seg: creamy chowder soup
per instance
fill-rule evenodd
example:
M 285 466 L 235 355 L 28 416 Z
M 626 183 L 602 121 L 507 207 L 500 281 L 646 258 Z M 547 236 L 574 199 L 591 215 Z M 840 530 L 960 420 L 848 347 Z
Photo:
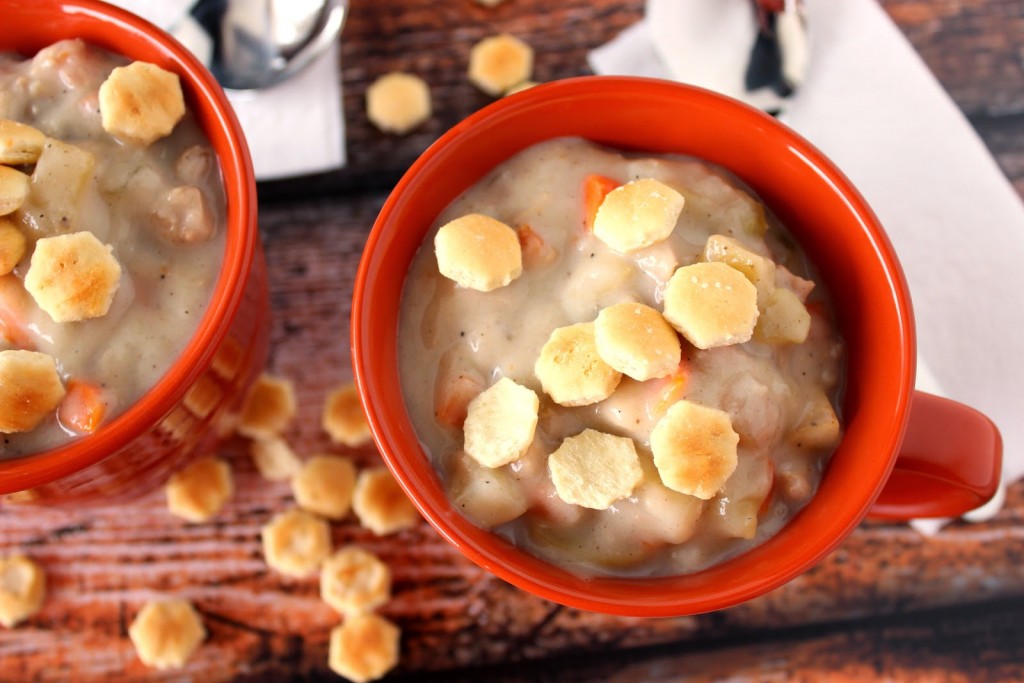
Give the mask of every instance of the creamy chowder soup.
M 91 432 L 129 407 L 154 385 L 183 350 L 204 315 L 218 275 L 225 245 L 225 201 L 217 159 L 192 114 L 186 110 L 177 76 L 151 65 L 128 60 L 74 39 L 53 44 L 30 58 L 15 54 L 0 55 L 0 458 L 42 451 Z
M 795 241 L 739 182 L 720 169 L 690 158 L 625 154 L 578 139 L 557 139 L 535 145 L 499 166 L 445 209 L 413 262 L 405 285 L 400 316 L 399 364 L 409 415 L 456 508 L 470 520 L 538 556 L 582 574 L 653 575 L 693 572 L 750 548 L 776 533 L 811 497 L 842 432 L 835 408 L 842 388 L 843 348 L 833 323 L 829 299 Z M 520 253 L 505 245 L 511 228 Z M 474 241 L 488 245 L 473 255 Z M 460 243 L 459 230 L 474 238 Z

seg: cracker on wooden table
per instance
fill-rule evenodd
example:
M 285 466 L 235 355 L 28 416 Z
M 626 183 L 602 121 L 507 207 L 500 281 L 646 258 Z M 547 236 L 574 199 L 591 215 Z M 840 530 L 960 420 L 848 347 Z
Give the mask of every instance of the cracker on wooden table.
M 297 409 L 294 386 L 289 379 L 264 373 L 255 382 L 249 391 L 242 408 L 237 427 L 239 433 L 252 439 L 270 439 L 278 436 L 292 420 Z
M 420 519 L 419 513 L 386 467 L 373 467 L 360 472 L 357 481 L 352 503 L 352 508 L 361 524 L 379 537 L 416 526 Z
M 618 253 L 630 253 L 650 246 L 667 238 L 673 231 L 685 204 L 685 199 L 678 191 L 653 178 L 641 178 L 615 188 L 605 196 L 596 213 L 593 228 L 594 235 Z
M 634 442 L 630 438 L 614 436 L 591 429 L 587 429 L 577 435 L 567 438 L 548 458 L 548 468 L 558 496 L 565 502 L 596 510 L 606 510 L 616 501 L 629 496 L 644 477 Z
M 279 481 L 288 480 L 301 469 L 302 463 L 288 443 L 283 439 L 277 437 L 268 439 L 251 441 L 249 447 L 249 452 L 253 462 L 262 477 L 269 481 Z
M 321 454 L 308 459 L 292 478 L 291 483 L 293 494 L 299 506 L 307 511 L 332 520 L 340 520 L 347 515 L 351 505 L 356 479 L 356 469 L 351 459 L 337 455 Z
M 588 405 L 602 400 L 611 395 L 621 380 L 621 374 L 602 359 L 598 352 L 595 334 L 595 325 L 591 322 L 572 325 L 555 329 L 543 347 L 535 364 L 535 373 L 544 390 L 556 403 L 566 406 Z
M 517 460 L 529 447 L 533 440 L 538 420 L 539 399 L 533 391 L 518 384 L 504 376 L 470 402 L 464 426 L 464 450 L 483 466 L 497 468 Z
M 169 134 L 185 114 L 184 98 L 178 76 L 153 64 L 137 61 L 126 66 L 115 68 L 99 88 L 99 104 L 103 129 L 118 138 L 144 147 Z
M 677 332 L 657 310 L 643 304 L 626 302 L 603 308 L 594 322 L 595 339 L 598 352 L 602 359 L 614 369 L 638 381 L 668 376 L 678 368 L 681 360 L 681 345 Z
M 485 292 L 507 285 L 522 274 L 522 249 L 515 230 L 498 220 L 486 215 L 475 213 L 454 219 L 440 228 L 434 239 L 435 253 L 440 273 L 464 287 Z
M 650 441 L 654 462 L 664 484 L 673 490 L 707 500 L 714 497 L 736 469 L 739 435 L 733 430 L 729 413 L 682 399 L 671 406 L 652 430 Z
M 146 666 L 162 670 L 182 668 L 207 635 L 201 618 L 189 601 L 178 599 L 166 599 L 146 602 L 127 630 L 139 658 Z
M 350 382 L 329 391 L 325 398 L 321 420 L 321 425 L 333 442 L 353 448 L 363 446 L 371 441 L 371 432 L 356 385 Z
M 379 77 L 366 90 L 366 108 L 367 116 L 371 123 L 382 131 L 401 135 L 407 133 L 430 118 L 432 110 L 429 88 L 423 79 L 413 74 L 400 72 L 392 72 Z
M 45 134 L 31 126 L 20 122 L 6 119 L 0 119 L 0 164 L 15 166 L 33 164 L 38 160 L 46 138 Z
M 6 557 L 0 557 L 0 624 L 7 628 L 13 628 L 35 614 L 41 609 L 45 596 L 46 577 L 43 568 L 34 560 L 21 554 L 16 554 Z
M 703 349 L 746 342 L 750 340 L 759 314 L 756 287 L 739 271 L 721 262 L 701 262 L 679 268 L 670 279 L 664 291 L 664 317 L 694 346 Z
M 365 683 L 381 678 L 398 663 L 400 643 L 400 630 L 395 624 L 380 616 L 371 613 L 351 616 L 331 631 L 329 645 L 329 668 L 336 673 L 356 683 Z
M 338 550 L 324 562 L 321 568 L 320 579 L 320 595 L 324 601 L 340 614 L 349 616 L 372 611 L 387 602 L 391 596 L 391 575 L 390 568 L 372 553 L 357 546 L 348 546 Z
M 278 513 L 260 530 L 265 560 L 270 567 L 284 575 L 296 578 L 305 578 L 315 573 L 331 552 L 331 537 L 328 522 L 316 516 L 297 508 Z
M 77 321 L 106 316 L 120 283 L 122 270 L 109 245 L 105 245 L 90 232 L 84 231 L 39 239 L 36 243 L 24 282 L 25 287 L 42 310 L 58 323 Z
M 191 522 L 204 522 L 216 515 L 233 494 L 234 488 L 232 472 L 229 464 L 223 458 L 208 456 L 191 463 L 171 476 L 165 486 L 168 509 L 174 515 Z
M 30 431 L 57 408 L 66 393 L 58 371 L 55 359 L 47 354 L 32 351 L 16 350 L 0 350 L 0 433 L 16 433 Z
M 529 80 L 532 76 L 534 53 L 530 46 L 512 35 L 503 33 L 485 38 L 474 45 L 471 50 L 468 71 L 469 80 L 484 92 L 493 96 L 499 96 L 511 88 Z

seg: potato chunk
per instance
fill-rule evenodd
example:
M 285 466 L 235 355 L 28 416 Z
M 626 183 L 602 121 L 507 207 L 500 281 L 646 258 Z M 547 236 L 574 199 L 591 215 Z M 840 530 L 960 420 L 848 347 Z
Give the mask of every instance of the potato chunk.
M 630 253 L 662 241 L 672 233 L 685 203 L 683 195 L 656 179 L 646 178 L 629 182 L 614 189 L 605 196 L 595 216 L 593 230 L 594 234 L 612 249 L 620 253 Z
M 19 209 L 25 202 L 29 194 L 30 181 L 29 176 L 15 169 L 0 165 L 0 216 L 8 215 Z
M 733 430 L 728 413 L 683 399 L 672 405 L 652 430 L 650 442 L 655 464 L 664 484 L 673 490 L 707 500 L 713 498 L 736 469 L 738 434 Z
M 26 248 L 26 240 L 24 235 L 13 222 L 5 218 L 0 218 L 0 276 L 10 273 L 25 254 Z
M 633 441 L 629 438 L 610 435 L 587 428 L 582 433 L 566 439 L 548 458 L 548 468 L 558 496 L 565 502 L 596 510 L 605 510 L 618 500 L 630 495 L 643 478 L 643 473 Z
M 147 602 L 139 612 L 130 626 L 128 632 L 139 659 L 147 666 L 162 670 L 181 668 L 206 637 L 206 631 L 199 615 L 188 601 L 176 599 Z
M 329 666 L 331 670 L 355 683 L 366 683 L 382 677 L 397 664 L 399 655 L 400 629 L 386 619 L 374 614 L 363 614 L 347 618 L 343 624 L 331 630 L 329 648 Z
M 40 229 L 49 234 L 62 234 L 85 226 L 78 226 L 78 219 L 84 193 L 95 176 L 96 160 L 92 153 L 80 147 L 52 138 L 47 138 L 40 156 L 32 172 L 30 194 L 22 210 Z
M 216 515 L 233 494 L 234 487 L 231 468 L 225 460 L 215 457 L 205 457 L 190 464 L 170 477 L 165 487 L 169 512 L 190 522 L 204 522 Z
M 99 89 L 99 103 L 103 128 L 111 135 L 144 147 L 169 134 L 185 114 L 184 98 L 178 76 L 153 64 L 138 61 L 123 67 L 116 67 Z
M 48 415 L 56 409 L 66 393 L 54 359 L 47 354 L 24 350 L 1 350 L 0 355 L 0 433 L 15 433 L 32 431 Z
M 182 186 L 171 189 L 152 212 L 152 224 L 155 234 L 161 239 L 171 244 L 187 245 L 201 243 L 211 239 L 216 231 L 216 219 L 203 193 L 196 186 Z
M 77 321 L 106 315 L 119 286 L 122 271 L 119 263 L 113 255 L 111 246 L 103 244 L 89 231 L 38 239 L 23 283 L 40 308 L 58 323 Z
M 332 455 L 318 455 L 309 459 L 291 480 L 293 494 L 299 506 L 307 511 L 332 520 L 340 520 L 346 516 L 350 508 L 356 480 L 356 470 L 352 461 L 344 457 Z
M 471 48 L 468 72 L 469 80 L 484 92 L 493 96 L 497 96 L 530 79 L 532 74 L 534 53 L 531 47 L 514 36 L 507 34 L 501 34 L 482 39 Z
M 293 383 L 287 379 L 263 373 L 256 381 L 248 393 L 239 418 L 238 433 L 253 439 L 269 439 L 278 436 L 294 417 L 297 408 Z
M 535 373 L 545 391 L 555 402 L 565 406 L 587 405 L 601 401 L 611 395 L 621 380 L 621 374 L 602 359 L 598 352 L 593 323 L 580 323 L 554 330 L 545 344 L 535 365 Z
M 482 466 L 464 452 L 457 452 L 450 457 L 447 492 L 455 508 L 476 525 L 488 530 L 522 516 L 529 509 L 530 501 L 514 477 L 507 468 L 492 469 Z
M 388 565 L 366 550 L 356 546 L 349 546 L 339 550 L 326 560 L 321 569 L 320 584 L 321 598 L 339 614 L 351 616 L 371 611 L 387 602 L 391 594 L 391 573 Z
M 500 467 L 516 460 L 527 450 L 532 442 L 538 419 L 539 399 L 533 391 L 504 376 L 470 402 L 464 427 L 465 433 L 465 451 L 482 465 L 491 468 Z
M 482 214 L 470 214 L 453 220 L 441 227 L 433 240 L 440 273 L 467 288 L 485 292 L 507 285 L 522 274 L 522 251 L 516 231 L 500 221 Z
M 45 134 L 29 125 L 15 121 L 0 118 L 0 163 L 13 166 L 32 164 L 38 160 L 46 138 Z
M 371 439 L 371 433 L 355 383 L 347 383 L 329 392 L 325 399 L 321 420 L 321 426 L 328 434 L 333 442 L 354 448 L 367 444 Z
M 296 578 L 303 578 L 309 576 L 318 570 L 331 551 L 331 538 L 329 525 L 326 521 L 299 509 L 292 509 L 277 514 L 261 530 L 262 543 L 265 560 L 270 567 L 284 575 Z
M 789 441 L 800 448 L 833 448 L 838 445 L 842 432 L 841 425 L 830 400 L 824 391 L 817 391 L 808 399 L 803 414 L 794 428 L 789 435 Z
M 765 299 L 753 335 L 754 340 L 774 344 L 800 344 L 807 340 L 810 329 L 811 317 L 806 307 L 792 291 L 782 288 L 773 290 Z
M 361 524 L 378 536 L 382 536 L 413 527 L 420 520 L 419 513 L 386 467 L 376 467 L 360 471 L 353 497 L 352 507 Z
M 706 263 L 702 262 L 679 268 L 668 282 L 664 294 L 664 316 L 690 343 L 701 349 L 746 342 L 750 340 L 758 317 L 757 290 L 741 272 L 719 262 Z
M 382 131 L 402 135 L 417 127 L 429 118 L 432 112 L 430 93 L 425 81 L 412 73 L 392 72 L 379 77 L 366 90 L 366 109 L 368 118 L 372 124 Z
M 598 353 L 604 361 L 614 369 L 638 381 L 668 376 L 679 366 L 681 359 L 681 346 L 677 333 L 657 310 L 639 303 L 621 303 L 602 309 L 595 322 L 595 339 Z
M 45 574 L 41 566 L 33 560 L 23 555 L 17 554 L 4 558 L 0 558 L 0 624 L 7 628 L 12 628 L 34 615 L 41 609 L 45 596 Z

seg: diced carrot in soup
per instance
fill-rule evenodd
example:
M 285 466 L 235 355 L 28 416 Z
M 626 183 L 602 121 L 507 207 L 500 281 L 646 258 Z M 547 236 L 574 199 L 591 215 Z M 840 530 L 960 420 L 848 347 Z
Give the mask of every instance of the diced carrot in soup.
M 584 179 L 583 190 L 584 216 L 584 228 L 588 233 L 592 230 L 597 212 L 606 195 L 622 184 L 618 181 L 601 175 L 591 174 Z
M 0 341 L 5 341 L 15 348 L 25 350 L 34 350 L 36 346 L 32 334 L 27 325 L 26 315 L 31 302 L 30 296 L 25 290 L 19 279 L 12 275 L 0 276 Z
M 522 260 L 524 268 L 530 269 L 554 263 L 559 253 L 540 235 L 528 225 L 523 225 L 516 230 L 522 253 Z
M 100 426 L 107 411 L 109 401 L 105 391 L 100 387 L 94 384 L 80 380 L 71 380 L 67 386 L 67 392 L 64 399 L 58 409 L 58 419 L 64 427 L 81 434 L 93 433 Z

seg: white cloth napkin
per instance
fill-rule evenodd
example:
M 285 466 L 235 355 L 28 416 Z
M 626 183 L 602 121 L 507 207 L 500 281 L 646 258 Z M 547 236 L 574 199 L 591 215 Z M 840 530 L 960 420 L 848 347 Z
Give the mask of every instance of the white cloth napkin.
M 958 400 L 981 410 L 997 423 L 1004 440 L 1004 483 L 1024 475 L 1024 361 L 1024 279 L 1020 275 L 1024 261 L 1024 205 L 971 126 L 895 25 L 874 0 L 806 0 L 812 47 L 807 79 L 785 111 L 781 119 L 821 149 L 852 179 L 884 224 L 905 269 L 915 309 L 919 347 L 918 388 Z M 595 73 L 668 77 L 715 89 L 717 83 L 697 80 L 701 70 L 687 68 L 687 55 L 697 55 L 702 44 L 720 45 L 731 36 L 687 23 L 696 2 L 706 6 L 711 0 L 648 0 L 646 18 L 588 56 Z M 984 519 L 998 511 L 1004 496 L 970 514 L 969 519 Z M 942 522 L 917 522 L 921 531 L 935 531 Z M 747 0 L 713 0 L 718 3 L 751 5 Z M 738 46 L 740 54 L 748 50 L 748 43 Z
M 291 80 L 261 91 L 225 91 L 240 121 L 250 149 L 257 180 L 271 180 L 332 170 L 345 165 L 345 138 L 340 77 L 338 71 L 338 49 L 337 44 Z M 167 30 L 189 48 L 205 64 L 209 64 L 210 40 L 187 13 L 196 0 L 111 0 L 117 4 Z

